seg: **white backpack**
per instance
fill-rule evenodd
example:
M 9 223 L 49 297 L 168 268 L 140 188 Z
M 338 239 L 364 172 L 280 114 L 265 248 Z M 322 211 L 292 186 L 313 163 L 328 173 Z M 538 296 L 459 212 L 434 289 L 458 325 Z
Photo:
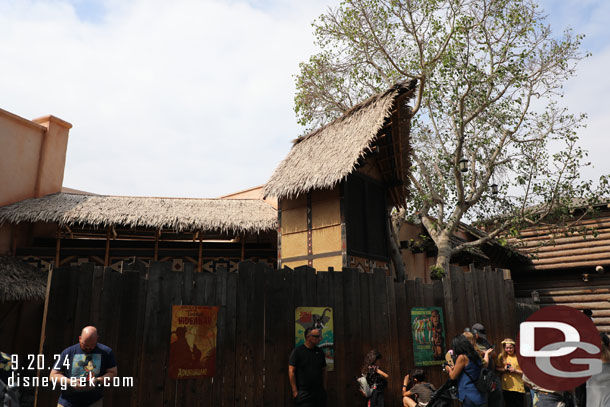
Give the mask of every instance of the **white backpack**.
M 367 381 L 366 375 L 362 374 L 359 378 L 356 379 L 359 385 L 359 388 L 366 398 L 370 398 L 372 394 L 373 390 L 369 385 Z

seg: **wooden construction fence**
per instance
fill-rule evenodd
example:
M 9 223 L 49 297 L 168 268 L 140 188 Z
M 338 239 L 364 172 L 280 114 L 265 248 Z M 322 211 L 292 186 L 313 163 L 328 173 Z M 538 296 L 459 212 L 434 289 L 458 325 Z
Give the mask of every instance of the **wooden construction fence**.
M 328 374 L 328 406 L 365 405 L 357 391 L 355 379 L 364 356 L 373 347 L 383 354 L 383 365 L 390 375 L 389 387 L 386 391 L 387 406 L 401 406 L 400 391 L 404 374 L 414 367 L 410 308 L 416 306 L 442 306 L 444 311 L 447 345 L 454 335 L 476 322 L 482 322 L 487 328 L 488 337 L 497 343 L 507 336 L 515 336 L 517 327 L 512 280 L 504 280 L 501 271 L 452 269 L 449 277 L 431 284 L 422 284 L 420 280 L 396 283 L 379 269 L 369 275 L 350 268 L 339 272 L 317 272 L 309 268 L 273 270 L 261 264 L 241 262 L 237 274 L 220 269 L 213 273 L 194 273 L 192 265 L 186 265 L 184 272 L 172 272 L 170 263 L 152 263 L 150 270 L 124 267 L 123 273 L 86 264 L 77 269 L 57 269 L 53 271 L 44 336 L 43 352 L 48 360 L 76 341 L 82 327 L 90 324 L 98 326 L 101 342 L 114 349 L 120 377 L 134 377 L 134 387 L 106 390 L 104 406 L 288 406 L 292 404 L 287 372 L 288 357 L 294 346 L 295 324 L 294 310 L 299 306 L 328 306 L 334 309 L 335 371 Z M 219 306 L 215 378 L 172 380 L 167 373 L 172 304 Z M 41 407 L 56 406 L 58 392 L 40 388 L 36 406 Z M 446 378 L 439 366 L 426 367 L 430 381 L 439 386 Z

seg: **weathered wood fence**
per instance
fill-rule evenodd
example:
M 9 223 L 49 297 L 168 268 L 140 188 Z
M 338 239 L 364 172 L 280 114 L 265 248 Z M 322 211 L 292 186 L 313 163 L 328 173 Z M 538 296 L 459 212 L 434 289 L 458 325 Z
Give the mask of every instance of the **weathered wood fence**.
M 105 397 L 105 406 L 291 406 L 291 395 L 287 373 L 288 356 L 294 346 L 295 306 L 330 306 L 334 309 L 335 371 L 328 374 L 329 406 L 350 406 L 365 405 L 357 392 L 355 379 L 364 356 L 373 347 L 383 353 L 383 365 L 392 377 L 385 398 L 388 406 L 401 406 L 400 393 L 403 375 L 413 367 L 413 358 L 410 308 L 416 306 L 442 306 L 444 311 L 447 345 L 454 335 L 476 322 L 482 322 L 488 329 L 488 336 L 498 344 L 504 337 L 516 335 L 516 318 L 512 280 L 504 280 L 501 271 L 452 269 L 449 277 L 431 284 L 422 284 L 419 280 L 396 283 L 380 270 L 368 275 L 349 268 L 339 272 L 317 272 L 308 268 L 273 270 L 259 264 L 242 262 L 237 273 L 218 270 L 214 273 L 195 273 L 189 264 L 183 272 L 172 272 L 169 263 L 153 263 L 150 270 L 126 267 L 122 273 L 85 264 L 78 269 L 58 269 L 53 272 L 45 329 L 44 353 L 48 359 L 76 341 L 82 327 L 90 324 L 98 326 L 101 342 L 112 347 L 117 358 L 119 376 L 134 377 L 134 387 L 108 390 Z M 172 304 L 219 306 L 215 378 L 172 381 L 167 374 Z M 58 393 L 40 388 L 37 403 L 39 407 L 55 407 Z M 440 366 L 426 367 L 431 381 L 439 386 L 445 379 Z

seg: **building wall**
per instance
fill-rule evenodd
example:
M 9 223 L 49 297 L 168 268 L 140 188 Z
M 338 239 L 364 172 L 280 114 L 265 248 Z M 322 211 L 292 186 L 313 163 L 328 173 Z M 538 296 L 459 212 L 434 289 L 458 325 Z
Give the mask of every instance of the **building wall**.
M 63 180 L 68 134 L 71 124 L 52 116 L 45 117 L 31 121 L 0 109 L 0 144 L 2 148 L 0 155 L 0 206 L 6 205 L 29 198 L 42 196 L 60 191 Z
M 317 190 L 293 199 L 282 199 L 280 206 L 280 254 L 281 265 L 293 268 L 304 265 L 308 265 L 319 270 L 327 270 L 330 266 L 339 271 L 344 267 L 343 254 L 340 198 L 340 187 L 327 190 Z

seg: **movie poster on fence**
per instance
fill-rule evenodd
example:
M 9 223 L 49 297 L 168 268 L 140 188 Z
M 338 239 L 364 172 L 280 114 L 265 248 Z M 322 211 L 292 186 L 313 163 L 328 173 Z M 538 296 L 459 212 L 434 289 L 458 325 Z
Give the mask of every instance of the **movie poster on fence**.
M 215 376 L 215 369 L 218 307 L 212 306 L 172 305 L 172 312 L 171 334 L 170 343 L 169 374 L 172 379 L 187 379 L 209 377 Z
M 445 337 L 443 311 L 441 307 L 415 307 L 411 309 L 411 318 L 414 356 L 415 366 L 426 366 L 442 364 L 445 359 Z
M 297 307 L 295 311 L 295 342 L 296 346 L 304 344 L 305 340 L 304 335 L 305 329 L 309 327 L 314 327 L 321 330 L 322 337 L 318 346 L 324 351 L 327 366 L 326 371 L 334 371 L 334 342 L 333 319 L 333 310 L 329 307 Z

